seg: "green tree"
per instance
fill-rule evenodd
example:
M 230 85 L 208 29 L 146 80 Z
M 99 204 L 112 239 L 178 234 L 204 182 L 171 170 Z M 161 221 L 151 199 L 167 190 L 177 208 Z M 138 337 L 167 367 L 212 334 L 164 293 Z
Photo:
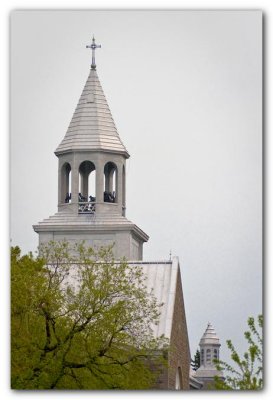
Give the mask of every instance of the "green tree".
M 227 340 L 227 345 L 231 353 L 231 360 L 235 363 L 236 368 L 225 362 L 220 360 L 216 360 L 215 363 L 218 370 L 226 373 L 225 382 L 216 376 L 215 378 L 215 388 L 221 390 L 257 390 L 262 389 L 263 385 L 263 340 L 262 336 L 263 320 L 263 316 L 259 315 L 257 320 L 258 324 L 257 328 L 253 317 L 248 318 L 248 324 L 249 330 L 244 333 L 244 334 L 249 346 L 248 351 L 244 353 L 243 357 L 240 357 L 234 346 L 230 340 Z
M 169 344 L 164 337 L 155 339 L 152 332 L 152 324 L 157 324 L 160 313 L 160 307 L 152 293 L 148 293 L 145 284 L 145 278 L 140 267 L 128 265 L 125 261 L 114 262 L 111 248 L 102 248 L 96 252 L 82 243 L 71 249 L 69 243 L 64 241 L 41 246 L 39 250 L 39 256 L 35 259 L 32 254 L 21 256 L 19 247 L 11 248 L 11 387 L 17 389 L 142 389 L 152 387 L 165 362 L 163 355 Z
M 191 360 L 191 365 L 193 370 L 196 371 L 200 366 L 200 353 L 199 349 L 197 349 L 195 355 L 194 354 L 194 359 Z

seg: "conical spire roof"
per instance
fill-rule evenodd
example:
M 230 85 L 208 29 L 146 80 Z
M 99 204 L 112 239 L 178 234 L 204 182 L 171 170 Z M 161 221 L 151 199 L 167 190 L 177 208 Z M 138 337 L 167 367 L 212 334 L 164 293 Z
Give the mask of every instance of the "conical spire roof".
M 114 153 L 124 154 L 126 158 L 129 158 L 129 154 L 122 142 L 119 136 L 113 119 L 106 99 L 101 86 L 97 73 L 95 69 L 91 69 L 82 93 L 65 136 L 55 152 L 56 155 L 73 151 L 102 151 Z
M 200 346 L 205 345 L 212 345 L 210 344 L 220 345 L 220 341 L 215 331 L 210 322 L 209 322 L 205 331 L 201 339 L 199 344 Z

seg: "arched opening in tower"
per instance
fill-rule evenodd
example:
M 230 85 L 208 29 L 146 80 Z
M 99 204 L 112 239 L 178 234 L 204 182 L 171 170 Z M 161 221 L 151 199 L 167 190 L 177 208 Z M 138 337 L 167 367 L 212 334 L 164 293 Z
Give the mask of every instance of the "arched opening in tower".
M 64 203 L 70 203 L 71 201 L 71 167 L 69 163 L 65 162 L 62 167 L 61 170 L 61 202 Z
M 117 167 L 113 162 L 109 162 L 105 164 L 104 169 L 104 202 L 116 203 L 117 201 L 118 196 L 117 189 L 118 185 L 117 184 Z
M 79 167 L 79 202 L 95 202 L 96 195 L 95 192 L 95 183 L 96 175 L 95 177 L 96 172 L 95 165 L 90 161 L 85 160 L 81 163 Z

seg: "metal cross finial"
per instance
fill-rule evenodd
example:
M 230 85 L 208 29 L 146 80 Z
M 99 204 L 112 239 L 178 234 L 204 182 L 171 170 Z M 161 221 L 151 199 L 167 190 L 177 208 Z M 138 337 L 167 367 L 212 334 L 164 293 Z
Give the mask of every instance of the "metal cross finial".
M 95 39 L 93 34 L 92 43 L 91 45 L 86 45 L 86 48 L 88 48 L 92 49 L 92 60 L 91 69 L 92 69 L 96 70 L 95 57 L 95 51 L 97 48 L 101 48 L 101 45 L 97 45 L 95 42 Z
M 170 262 L 172 259 L 172 250 L 170 250 L 169 256 Z

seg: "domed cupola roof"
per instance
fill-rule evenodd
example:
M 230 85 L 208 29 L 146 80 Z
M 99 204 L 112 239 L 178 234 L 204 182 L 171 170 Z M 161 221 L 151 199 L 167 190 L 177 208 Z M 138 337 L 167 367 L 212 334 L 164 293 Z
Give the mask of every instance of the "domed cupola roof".
M 201 339 L 199 344 L 200 346 L 207 345 L 220 345 L 220 341 L 215 331 L 210 322 L 209 322 L 205 331 Z

